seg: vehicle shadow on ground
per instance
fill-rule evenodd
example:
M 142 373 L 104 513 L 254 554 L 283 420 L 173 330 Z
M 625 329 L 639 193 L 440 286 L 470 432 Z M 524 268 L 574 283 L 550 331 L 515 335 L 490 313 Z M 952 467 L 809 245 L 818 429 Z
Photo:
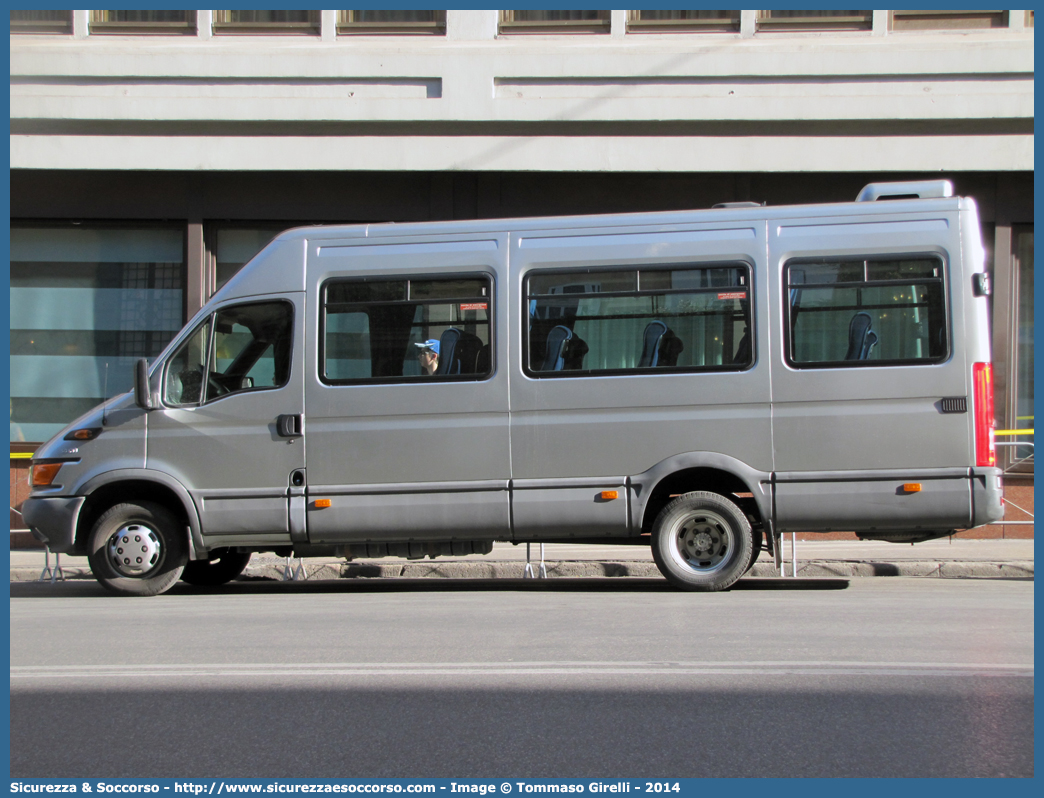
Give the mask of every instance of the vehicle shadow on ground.
M 678 592 L 664 580 L 655 578 L 607 578 L 587 577 L 583 578 L 522 579 L 516 578 L 478 579 L 396 578 L 283 581 L 261 578 L 247 578 L 216 588 L 203 588 L 180 583 L 164 595 L 266 595 L 308 593 L 365 593 L 501 592 L 509 591 L 569 593 L 612 592 L 624 593 Z M 57 596 L 83 598 L 113 596 L 97 583 L 89 580 L 70 580 L 54 582 L 11 582 L 10 598 L 52 598 Z M 842 590 L 849 588 L 850 580 L 837 578 L 777 578 L 756 577 L 739 580 L 729 591 L 803 591 Z

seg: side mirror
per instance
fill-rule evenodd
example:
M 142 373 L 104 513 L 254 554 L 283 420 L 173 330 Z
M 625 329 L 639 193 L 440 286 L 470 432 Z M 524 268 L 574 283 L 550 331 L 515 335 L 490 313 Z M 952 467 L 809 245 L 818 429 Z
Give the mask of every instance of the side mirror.
M 149 385 L 148 362 L 147 358 L 140 358 L 135 364 L 134 386 L 135 402 L 137 406 L 147 411 L 153 409 L 151 390 Z

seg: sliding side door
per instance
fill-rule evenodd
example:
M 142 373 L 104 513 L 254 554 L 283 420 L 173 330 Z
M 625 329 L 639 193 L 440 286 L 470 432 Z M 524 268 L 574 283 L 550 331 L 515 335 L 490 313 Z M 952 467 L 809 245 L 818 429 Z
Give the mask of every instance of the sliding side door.
M 306 391 L 306 424 L 309 539 L 312 543 L 477 540 L 505 536 L 509 528 L 509 477 L 507 376 L 503 364 L 504 331 L 500 312 L 506 287 L 500 276 L 505 241 L 493 237 L 477 240 L 441 240 L 425 242 L 316 242 L 310 246 L 308 276 L 315 299 L 310 325 L 315 334 Z M 430 375 L 419 358 L 426 341 L 439 342 L 439 366 Z

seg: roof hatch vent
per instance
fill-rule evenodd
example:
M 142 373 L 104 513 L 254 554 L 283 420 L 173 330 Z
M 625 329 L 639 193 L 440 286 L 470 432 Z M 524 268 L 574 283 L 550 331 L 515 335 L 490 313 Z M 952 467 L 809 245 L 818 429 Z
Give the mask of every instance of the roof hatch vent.
M 856 198 L 856 202 L 916 198 L 937 198 L 952 197 L 954 194 L 952 182 L 945 180 L 897 182 L 872 183 L 865 186 Z

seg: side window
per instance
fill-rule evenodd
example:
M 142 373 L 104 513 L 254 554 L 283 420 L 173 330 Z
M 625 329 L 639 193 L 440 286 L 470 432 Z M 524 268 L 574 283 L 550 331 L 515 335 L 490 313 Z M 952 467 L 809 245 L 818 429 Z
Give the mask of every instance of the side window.
M 798 367 L 851 367 L 942 362 L 948 352 L 946 313 L 942 260 L 934 256 L 879 259 L 816 261 L 792 260 L 786 266 L 788 340 L 787 362 Z
M 201 398 L 209 346 L 211 320 L 207 319 L 191 335 L 168 361 L 164 381 L 163 395 L 165 403 L 172 406 L 198 405 Z
M 323 297 L 321 378 L 329 384 L 376 383 L 429 380 L 484 379 L 492 374 L 491 338 L 492 282 L 488 275 L 443 278 L 380 280 L 363 279 L 331 281 L 324 286 Z
M 528 322 L 526 372 L 534 376 L 589 375 L 654 370 L 689 371 L 743 370 L 753 363 L 750 280 L 751 270 L 747 264 L 732 263 L 690 267 L 656 267 L 613 271 L 533 272 L 526 279 Z
M 164 395 L 166 404 L 180 406 L 201 404 L 230 394 L 251 390 L 281 387 L 287 383 L 290 373 L 292 346 L 293 310 L 289 302 L 277 301 L 241 305 L 222 309 L 201 325 L 169 360 L 164 381 Z

